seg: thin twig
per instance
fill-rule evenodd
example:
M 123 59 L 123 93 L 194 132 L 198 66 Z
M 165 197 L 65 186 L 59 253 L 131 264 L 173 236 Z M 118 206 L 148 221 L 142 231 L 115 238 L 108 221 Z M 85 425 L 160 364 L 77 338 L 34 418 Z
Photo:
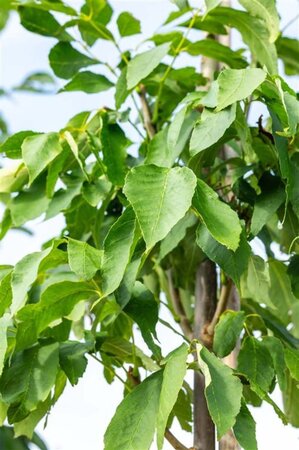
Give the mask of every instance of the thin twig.
M 213 336 L 215 328 L 221 315 L 225 310 L 229 299 L 232 287 L 232 281 L 233 280 L 229 279 L 226 284 L 223 284 L 221 290 L 220 297 L 213 317 L 208 327 L 207 326 L 207 331 L 209 335 Z
M 141 104 L 143 119 L 144 126 L 150 139 L 152 139 L 156 133 L 156 130 L 152 122 L 152 117 L 150 109 L 147 101 L 145 89 L 143 85 L 140 85 L 140 89 L 139 94 Z
M 175 450 L 188 450 L 188 448 L 183 445 L 172 433 L 169 429 L 166 429 L 165 433 L 165 437 Z
M 285 30 L 297 20 L 298 20 L 299 16 L 299 14 L 296 15 L 296 16 L 292 18 L 289 22 L 285 23 L 287 24 L 282 28 L 281 33 L 284 33 Z
M 173 306 L 175 312 L 178 316 L 180 321 L 180 326 L 185 336 L 191 341 L 193 338 L 193 331 L 190 323 L 185 313 L 181 300 L 179 292 L 179 290 L 174 286 L 172 274 L 172 270 L 170 268 L 168 271 L 167 269 L 167 274 L 169 289 Z

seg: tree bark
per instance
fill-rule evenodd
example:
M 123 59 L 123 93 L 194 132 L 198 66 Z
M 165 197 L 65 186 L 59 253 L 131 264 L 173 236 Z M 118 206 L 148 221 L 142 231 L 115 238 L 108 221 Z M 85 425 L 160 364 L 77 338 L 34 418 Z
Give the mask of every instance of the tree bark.
M 199 267 L 196 276 L 195 301 L 194 322 L 194 338 L 200 340 L 207 348 L 211 348 L 212 342 L 210 335 L 207 332 L 207 327 L 213 317 L 216 308 L 217 300 L 217 277 L 215 264 L 209 260 L 204 260 Z M 194 450 L 215 450 L 215 427 L 208 410 L 206 399 L 204 394 L 205 386 L 205 382 L 204 377 L 200 372 L 194 371 L 194 437 Z

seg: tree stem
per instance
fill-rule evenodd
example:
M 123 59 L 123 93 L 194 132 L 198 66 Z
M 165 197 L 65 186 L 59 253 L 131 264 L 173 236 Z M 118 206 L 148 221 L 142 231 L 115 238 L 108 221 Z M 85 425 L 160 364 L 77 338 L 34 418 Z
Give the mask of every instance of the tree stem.
M 199 339 L 206 347 L 211 348 L 212 342 L 209 335 L 207 334 L 206 329 L 213 317 L 215 312 L 217 299 L 217 280 L 215 264 L 209 260 L 205 260 L 200 265 L 197 271 L 196 277 L 195 300 L 194 325 L 194 338 Z M 205 382 L 204 377 L 200 372 L 194 371 L 194 449 L 197 450 L 215 450 L 215 428 L 208 410 L 207 404 L 204 392 L 205 390 Z
M 165 437 L 175 450 L 188 450 L 188 448 L 183 445 L 172 433 L 169 429 L 166 429 L 165 433 Z

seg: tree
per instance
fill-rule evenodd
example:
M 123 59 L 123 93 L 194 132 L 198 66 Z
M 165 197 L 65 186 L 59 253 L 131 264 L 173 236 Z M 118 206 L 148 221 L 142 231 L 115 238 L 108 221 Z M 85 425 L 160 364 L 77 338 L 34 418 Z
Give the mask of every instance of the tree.
M 187 449 L 170 430 L 175 417 L 185 431 L 193 432 L 195 450 L 214 450 L 216 433 L 221 449 L 257 449 L 254 420 L 247 406 L 269 402 L 282 421 L 299 427 L 297 384 L 299 380 L 299 274 L 298 237 L 299 203 L 298 100 L 295 92 L 278 72 L 278 59 L 283 62 L 286 75 L 298 75 L 299 43 L 280 32 L 280 23 L 274 0 L 240 0 L 241 10 L 222 5 L 220 0 L 206 0 L 204 11 L 191 7 L 186 0 L 173 0 L 174 10 L 159 30 L 138 50 L 126 49 L 124 38 L 141 32 L 141 24 L 130 12 L 121 13 L 116 19 L 117 31 L 113 33 L 113 7 L 105 0 L 87 0 L 79 11 L 58 0 L 24 0 L 17 5 L 6 0 L 0 14 L 0 23 L 4 27 L 11 8 L 16 7 L 23 27 L 32 32 L 58 39 L 48 58 L 53 73 L 65 81 L 62 92 L 79 90 L 91 95 L 114 88 L 115 108 L 101 107 L 98 111 L 77 113 L 60 131 L 48 133 L 21 131 L 5 139 L 0 148 L 6 166 L 0 170 L 1 200 L 5 207 L 0 230 L 1 239 L 12 228 L 23 231 L 30 220 L 45 214 L 45 220 L 63 213 L 66 225 L 56 238 L 45 243 L 41 251 L 27 255 L 13 267 L 3 264 L 0 269 L 0 365 L 1 423 L 7 418 L 17 435 L 31 438 L 37 423 L 53 409 L 68 382 L 75 386 L 86 369 L 88 356 L 100 362 L 106 382 L 122 381 L 125 394 L 104 436 L 104 450 L 148 450 L 156 434 L 157 448 L 162 449 L 164 437 L 178 450 Z M 181 345 L 166 356 L 159 343 L 156 327 L 158 322 L 181 336 Z M 111 68 L 95 43 L 107 40 L 120 57 L 117 65 Z M 39 90 L 52 81 L 48 74 L 31 75 L 19 89 Z M 243 40 L 242 48 L 233 51 L 229 44 L 230 29 L 237 29 Z M 270 395 L 276 385 L 283 391 L 284 412 L 275 404 Z M 139 329 L 148 351 L 137 348 L 133 335 Z M 263 245 L 265 258 L 256 255 L 253 240 Z M 161 304 L 170 311 L 174 322 L 164 321 Z M 255 103 L 263 104 L 268 117 L 258 116 Z M 189 54 L 190 66 L 179 66 L 180 57 Z M 194 372 L 193 387 L 186 381 L 186 373 Z

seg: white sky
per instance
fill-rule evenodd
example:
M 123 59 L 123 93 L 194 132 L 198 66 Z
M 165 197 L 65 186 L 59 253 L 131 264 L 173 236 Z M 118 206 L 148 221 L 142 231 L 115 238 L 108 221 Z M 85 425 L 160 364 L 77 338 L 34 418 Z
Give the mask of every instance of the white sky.
M 102 368 L 92 359 L 84 376 L 76 387 L 68 387 L 50 415 L 46 430 L 39 426 L 39 431 L 49 445 L 49 450 L 103 450 L 102 438 L 105 430 L 122 396 L 122 386 L 116 380 L 111 387 L 103 380 Z M 19 93 L 9 100 L 0 100 L 0 109 L 8 120 L 12 132 L 29 129 L 40 131 L 56 130 L 64 126 L 68 119 L 80 111 L 98 108 L 103 105 L 111 105 L 111 93 L 106 93 L 89 96 L 82 93 L 68 93 L 51 96 L 32 95 Z M 5 31 L 0 37 L 0 86 L 8 88 L 21 82 L 26 75 L 35 71 L 48 70 L 47 56 L 50 49 L 55 43 L 53 39 L 37 36 L 24 30 L 18 23 L 18 17 L 13 17 Z M 257 423 L 257 434 L 260 450 L 295 450 L 299 448 L 299 430 L 283 426 L 269 405 L 265 405 L 261 408 L 253 408 L 252 412 Z M 35 233 L 33 238 L 12 230 L 0 245 L 0 263 L 13 264 L 26 254 L 39 249 L 42 243 L 58 233 L 62 225 L 62 220 L 58 217 L 46 222 L 36 221 L 32 223 Z M 111 2 L 117 12 L 128 10 L 141 20 L 145 36 L 150 36 L 167 16 L 173 6 L 166 0 L 153 1 L 141 0 L 132 1 L 120 0 Z M 298 0 L 278 0 L 278 6 L 282 19 L 282 25 L 286 24 L 298 11 Z M 158 326 L 158 334 L 166 353 L 181 343 L 177 336 Z M 107 59 L 113 63 L 113 57 L 109 43 L 101 41 L 93 50 L 100 58 Z M 174 427 L 175 434 L 188 446 L 192 444 L 190 437 L 186 437 L 178 427 Z M 287 31 L 290 36 L 298 35 L 298 24 L 294 23 Z M 127 38 L 127 43 L 135 47 L 138 38 Z M 281 405 L 280 394 L 275 393 L 275 400 Z M 70 0 L 69 4 L 74 5 L 79 2 Z M 165 443 L 165 450 L 172 448 Z M 296 80 L 290 81 L 294 88 Z

